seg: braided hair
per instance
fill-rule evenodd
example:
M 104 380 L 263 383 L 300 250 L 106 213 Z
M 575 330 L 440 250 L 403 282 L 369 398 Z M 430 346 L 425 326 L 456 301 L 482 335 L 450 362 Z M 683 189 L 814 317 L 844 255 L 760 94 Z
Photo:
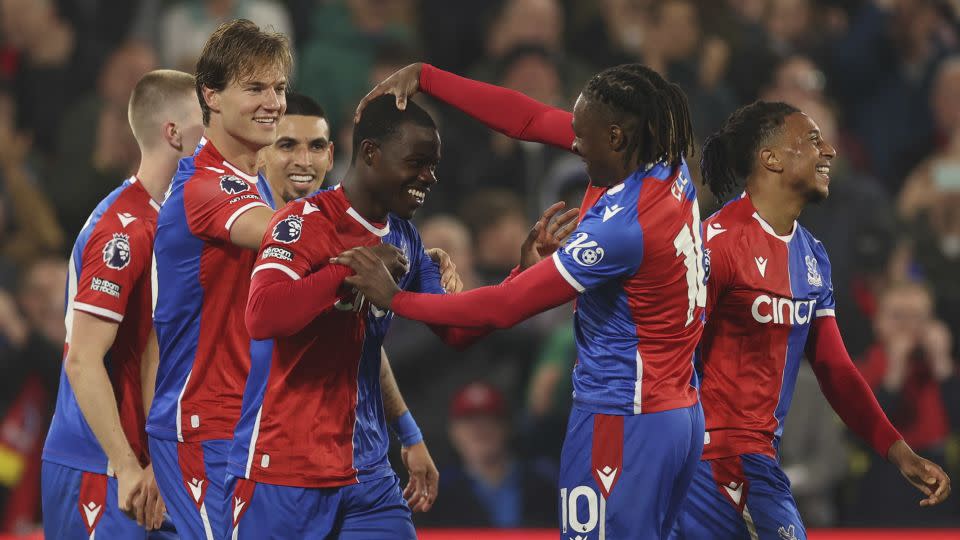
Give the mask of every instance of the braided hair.
M 801 110 L 782 102 L 757 101 L 751 104 L 741 107 L 729 116 L 717 132 L 707 138 L 702 151 L 700 167 L 704 182 L 718 200 L 722 202 L 725 197 L 738 186 L 739 181 L 749 176 L 756 165 L 756 155 L 761 146 L 784 125 L 786 117 Z
M 649 163 L 665 161 L 674 166 L 678 166 L 684 158 L 692 153 L 693 133 L 687 98 L 678 85 L 666 81 L 655 71 L 640 64 L 624 64 L 603 70 L 588 81 L 583 91 L 584 97 L 589 101 L 602 103 L 607 106 L 624 129 L 627 142 L 625 162 L 628 167 L 636 163 Z

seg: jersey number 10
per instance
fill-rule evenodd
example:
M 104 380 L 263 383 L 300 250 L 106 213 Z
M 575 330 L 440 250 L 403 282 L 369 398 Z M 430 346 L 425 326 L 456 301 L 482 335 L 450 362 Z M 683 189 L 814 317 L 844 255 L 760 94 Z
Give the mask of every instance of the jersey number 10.
M 698 204 L 695 199 L 692 204 L 692 231 L 690 225 L 685 223 L 675 238 L 673 243 L 676 249 L 676 256 L 683 257 L 683 261 L 686 268 L 686 278 L 688 289 L 688 303 L 687 318 L 685 326 L 689 326 L 693 321 L 695 307 L 706 307 L 706 292 L 705 273 L 703 261 L 703 245 L 701 239 L 701 224 Z

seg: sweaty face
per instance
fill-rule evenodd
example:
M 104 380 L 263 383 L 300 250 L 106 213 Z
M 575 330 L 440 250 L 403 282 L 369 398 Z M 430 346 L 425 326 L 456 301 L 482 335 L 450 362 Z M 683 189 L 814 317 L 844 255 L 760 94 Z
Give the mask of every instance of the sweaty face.
M 627 175 L 623 173 L 624 166 L 622 153 L 615 151 L 611 136 L 612 127 L 598 107 L 591 105 L 581 93 L 574 107 L 572 125 L 575 136 L 573 150 L 580 155 L 586 166 L 587 172 L 592 182 L 599 186 L 610 186 L 624 179 Z
M 441 145 L 439 135 L 436 129 L 407 123 L 401 126 L 398 133 L 380 142 L 377 160 L 373 164 L 378 180 L 376 190 L 380 204 L 390 212 L 404 219 L 411 219 L 417 210 L 424 204 L 426 196 L 437 181 L 435 170 L 439 162 Z
M 279 193 L 285 202 L 309 195 L 320 188 L 327 173 L 333 166 L 333 146 L 330 140 L 330 129 L 326 119 L 315 116 L 285 115 L 279 121 L 277 138 L 275 142 L 261 151 L 262 169 L 274 192 Z
M 836 154 L 835 148 L 824 139 L 818 126 L 810 117 L 803 113 L 794 113 L 786 117 L 781 137 L 779 157 L 783 166 L 785 188 L 795 190 L 809 202 L 816 202 L 824 199 L 829 195 L 830 171 L 830 162 Z
M 286 76 L 277 70 L 262 69 L 243 81 L 231 81 L 218 95 L 217 103 L 223 127 L 228 134 L 248 148 L 258 149 L 272 144 L 276 140 L 278 123 L 286 108 L 285 90 L 287 83 Z

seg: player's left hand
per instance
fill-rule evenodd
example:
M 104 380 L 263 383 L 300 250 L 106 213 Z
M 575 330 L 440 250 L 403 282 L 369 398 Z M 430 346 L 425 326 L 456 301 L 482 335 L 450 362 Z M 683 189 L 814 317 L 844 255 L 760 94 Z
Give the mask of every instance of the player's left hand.
M 144 515 L 144 525 L 147 530 L 157 530 L 162 526 L 166 509 L 157 484 L 152 464 L 148 464 L 144 471 L 143 488 L 141 492 L 145 495 L 145 499 L 143 507 Z
M 899 468 L 900 472 L 910 483 L 927 497 L 919 502 L 920 506 L 932 506 L 943 502 L 949 495 L 951 490 L 949 476 L 936 464 L 919 456 L 902 440 L 897 440 L 888 451 L 888 460 Z
M 565 203 L 561 201 L 553 204 L 547 209 L 543 213 L 529 233 L 521 248 L 520 269 L 525 270 L 556 251 L 576 228 L 578 221 L 579 208 L 570 209 L 554 219 L 554 216 L 564 208 Z
M 354 270 L 355 274 L 346 278 L 344 282 L 360 291 L 366 299 L 381 309 L 389 309 L 393 298 L 400 290 L 393 278 L 379 257 L 373 253 L 371 249 L 366 247 L 358 247 L 346 251 L 335 257 L 330 259 L 330 263 L 345 265 Z
M 422 441 L 409 447 L 403 447 L 401 451 L 402 460 L 409 474 L 409 481 L 402 494 L 413 512 L 426 512 L 431 508 L 438 494 L 439 472 L 424 442 Z
M 450 256 L 443 250 L 439 248 L 426 249 L 426 252 L 433 262 L 438 265 L 441 273 L 441 285 L 447 293 L 458 293 L 462 291 L 463 287 L 463 283 Z

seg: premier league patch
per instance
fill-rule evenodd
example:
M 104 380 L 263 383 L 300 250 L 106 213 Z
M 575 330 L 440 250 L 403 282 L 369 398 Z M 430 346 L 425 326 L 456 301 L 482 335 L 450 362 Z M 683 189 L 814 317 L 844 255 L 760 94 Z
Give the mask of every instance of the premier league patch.
M 571 255 L 578 264 L 589 267 L 598 264 L 602 259 L 605 253 L 603 248 L 594 240 L 589 240 L 587 233 L 581 232 L 570 240 L 564 248 L 565 253 Z
M 290 244 L 298 241 L 301 235 L 303 218 L 297 215 L 291 215 L 275 225 L 272 234 L 273 239 L 279 242 Z
M 808 254 L 805 258 L 807 269 L 807 279 L 809 285 L 819 287 L 823 285 L 822 281 L 822 277 L 819 271 L 817 261 L 815 257 Z
M 220 186 L 221 190 L 230 195 L 234 195 L 248 191 L 251 187 L 246 182 L 237 176 L 228 174 L 220 177 Z
M 123 269 L 129 264 L 131 257 L 131 249 L 128 235 L 121 233 L 114 233 L 112 239 L 107 242 L 103 249 L 103 260 L 107 266 L 112 269 L 119 270 Z

